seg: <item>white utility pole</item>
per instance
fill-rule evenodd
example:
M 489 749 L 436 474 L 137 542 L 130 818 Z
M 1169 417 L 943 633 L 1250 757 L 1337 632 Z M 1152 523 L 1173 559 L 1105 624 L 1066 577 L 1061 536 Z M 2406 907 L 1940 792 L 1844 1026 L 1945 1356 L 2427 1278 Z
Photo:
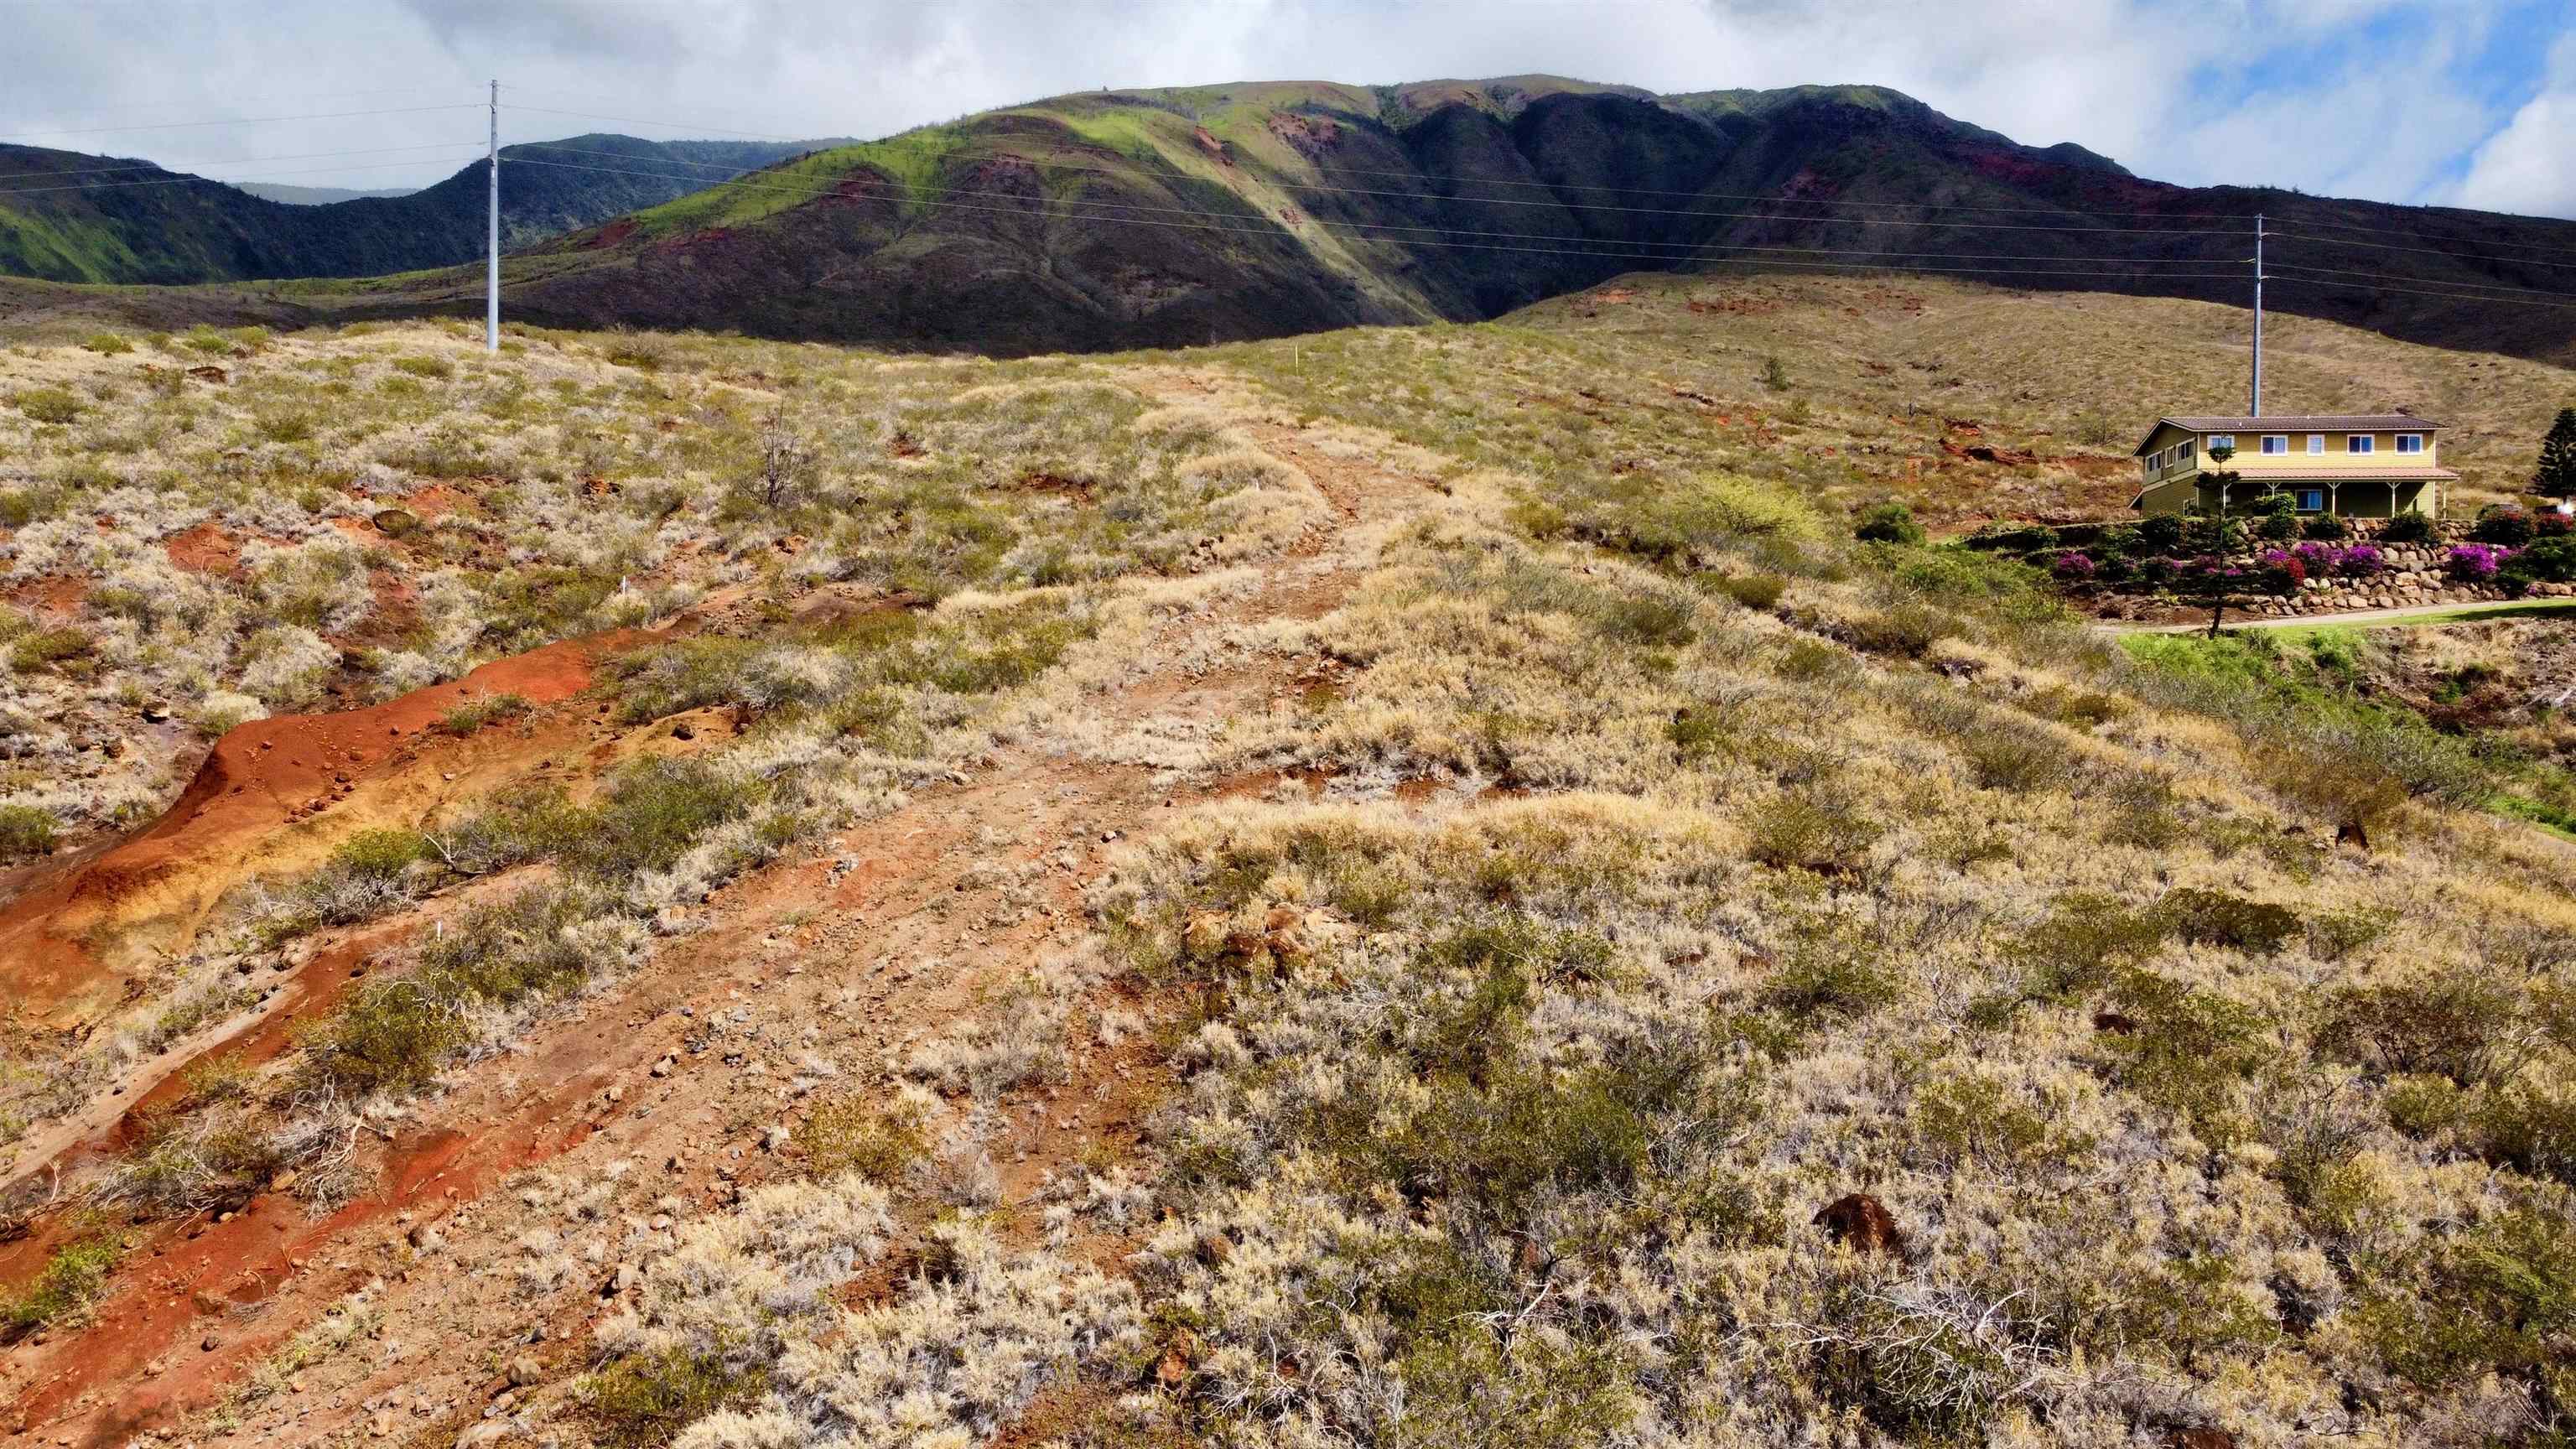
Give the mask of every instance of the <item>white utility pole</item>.
M 2264 220 L 2262 214 L 2257 214 L 2255 238 L 2253 312 L 2253 351 L 2249 416 L 2259 418 L 2261 414 L 2262 386 L 2263 303 L 2262 299 Z
M 489 134 L 487 306 L 487 352 L 497 353 L 500 335 L 500 191 L 498 165 L 498 81 L 494 78 L 490 84 L 490 129 Z

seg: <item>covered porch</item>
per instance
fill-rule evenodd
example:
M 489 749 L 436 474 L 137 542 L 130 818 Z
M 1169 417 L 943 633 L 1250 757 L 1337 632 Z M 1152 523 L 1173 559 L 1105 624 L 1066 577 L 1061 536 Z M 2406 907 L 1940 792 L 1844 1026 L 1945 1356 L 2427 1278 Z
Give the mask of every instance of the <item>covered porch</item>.
M 2359 471 L 2354 469 L 2246 473 L 2223 479 L 2204 474 L 2197 482 L 2197 501 L 2204 512 L 2223 515 L 2248 508 L 2255 500 L 2274 492 L 2288 494 L 2300 514 L 2325 514 L 2354 519 L 2387 519 L 2412 512 L 2439 517 L 2444 487 L 2459 480 L 2455 471 L 2428 469 Z

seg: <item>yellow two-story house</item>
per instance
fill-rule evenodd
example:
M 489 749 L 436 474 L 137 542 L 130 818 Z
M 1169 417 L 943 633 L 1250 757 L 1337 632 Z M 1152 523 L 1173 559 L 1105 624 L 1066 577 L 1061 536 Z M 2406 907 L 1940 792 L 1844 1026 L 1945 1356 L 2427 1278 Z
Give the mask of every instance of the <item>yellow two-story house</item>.
M 2410 512 L 2439 516 L 2443 487 L 2458 481 L 2457 473 L 2438 467 L 2438 422 L 2401 413 L 2377 415 L 2186 416 L 2161 418 L 2135 451 L 2141 466 L 2141 488 L 2131 507 L 2144 514 L 2176 514 L 2195 502 L 2207 513 L 2221 514 L 2276 491 L 2290 495 L 2299 512 L 2382 519 Z

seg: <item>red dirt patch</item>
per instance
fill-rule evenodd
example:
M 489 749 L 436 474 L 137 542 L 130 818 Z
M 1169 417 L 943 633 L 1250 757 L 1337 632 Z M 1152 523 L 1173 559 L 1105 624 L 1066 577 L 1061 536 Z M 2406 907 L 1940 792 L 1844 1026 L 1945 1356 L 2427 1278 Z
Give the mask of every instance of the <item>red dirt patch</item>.
M 288 823 L 303 820 L 349 794 L 359 773 L 388 759 L 470 696 L 513 693 L 543 705 L 586 690 L 600 656 L 642 641 L 644 635 L 623 631 L 589 640 L 567 641 L 481 667 L 457 681 L 424 688 L 383 704 L 334 714 L 285 716 L 238 725 L 218 741 L 176 803 L 156 822 L 100 856 L 72 864 L 0 911 L 0 990 L 21 1022 L 87 1014 L 70 1008 L 80 1001 L 115 1000 L 131 978 L 102 964 L 90 944 L 100 931 L 156 915 L 195 916 L 236 879 L 250 848 Z
M 186 572 L 232 577 L 238 575 L 241 564 L 241 541 L 214 522 L 207 521 L 163 540 L 164 552 L 174 566 Z
M 598 229 L 583 245 L 589 249 L 604 249 L 620 244 L 640 230 L 640 223 L 630 215 L 612 221 Z

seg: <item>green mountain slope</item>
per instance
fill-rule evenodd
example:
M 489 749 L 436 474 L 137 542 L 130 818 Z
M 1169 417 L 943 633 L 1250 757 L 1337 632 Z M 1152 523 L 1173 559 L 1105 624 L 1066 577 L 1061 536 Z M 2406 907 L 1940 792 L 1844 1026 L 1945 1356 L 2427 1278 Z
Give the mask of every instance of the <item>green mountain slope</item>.
M 2406 286 L 2564 287 L 2570 274 L 2534 262 L 2550 246 L 2576 257 L 2576 224 L 2149 181 L 2077 146 L 2028 147 L 1881 88 L 1845 86 L 1658 96 L 1631 88 L 1529 76 L 1382 87 L 1286 82 L 1075 94 L 803 157 L 548 244 L 511 269 L 518 314 L 561 323 L 728 327 L 779 335 L 1010 352 L 1189 343 L 1361 323 L 1482 318 L 1630 270 L 1759 265 L 1794 270 L 1859 263 L 1933 269 L 2010 283 L 2244 300 L 2253 227 L 2202 215 L 2271 213 L 2279 263 L 2394 274 Z M 2569 358 L 2576 312 L 2327 286 L 2328 274 L 2273 286 L 2269 304 L 2423 340 Z M 2350 227 L 2393 229 L 2417 253 L 2327 244 L 2375 239 Z
M 457 264 L 481 254 L 486 238 L 486 166 L 479 161 L 432 187 L 396 197 L 365 197 L 310 206 L 267 199 L 226 183 L 157 170 L 104 171 L 108 158 L 32 147 L 0 146 L 0 273 L 57 281 L 101 283 L 196 283 L 259 278 L 364 276 Z M 596 133 L 546 145 L 504 147 L 504 231 L 507 244 L 522 246 L 658 203 L 770 162 L 837 142 L 656 142 Z

